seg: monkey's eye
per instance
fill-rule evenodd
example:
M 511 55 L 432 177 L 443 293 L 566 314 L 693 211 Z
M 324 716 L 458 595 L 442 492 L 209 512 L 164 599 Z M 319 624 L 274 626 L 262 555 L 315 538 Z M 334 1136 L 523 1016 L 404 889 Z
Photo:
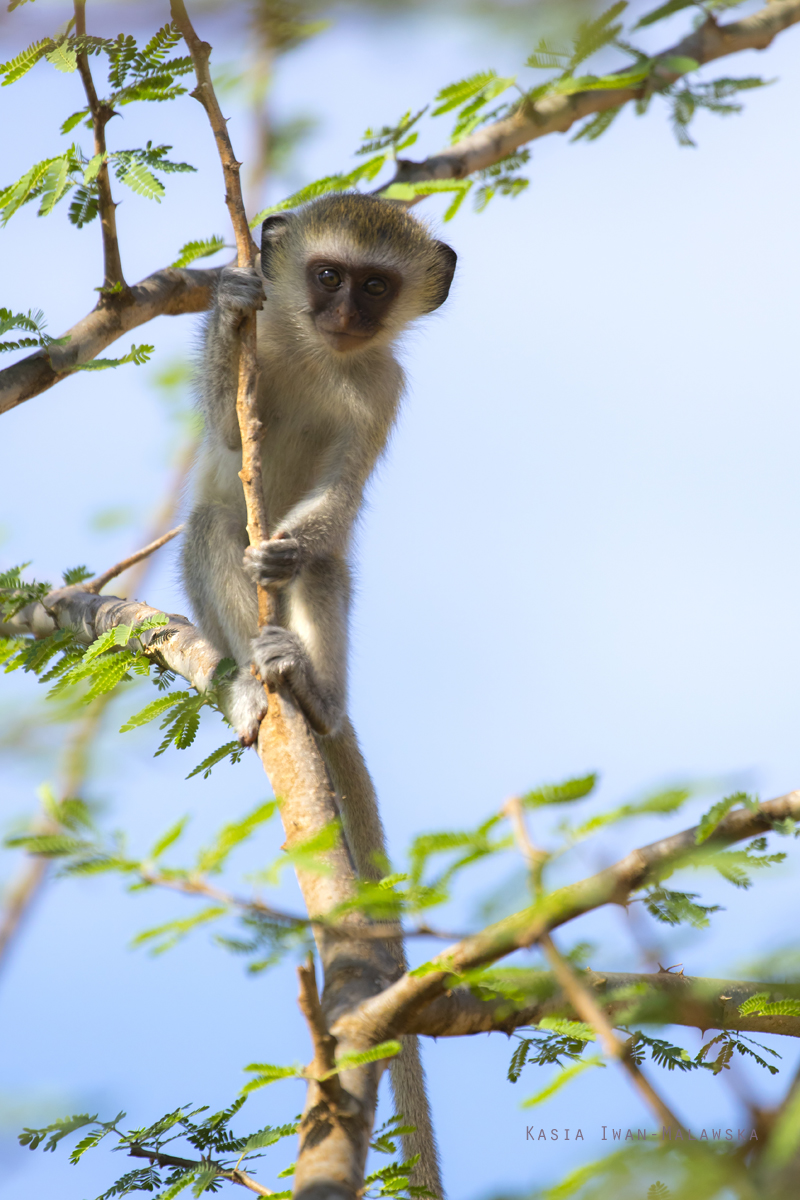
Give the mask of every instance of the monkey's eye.
M 369 294 L 375 296 L 384 295 L 388 289 L 388 284 L 382 277 L 372 277 L 363 283 L 363 290 Z
M 325 268 L 318 273 L 317 277 L 320 283 L 326 288 L 330 290 L 335 290 L 340 286 L 342 281 L 339 273 L 331 268 Z

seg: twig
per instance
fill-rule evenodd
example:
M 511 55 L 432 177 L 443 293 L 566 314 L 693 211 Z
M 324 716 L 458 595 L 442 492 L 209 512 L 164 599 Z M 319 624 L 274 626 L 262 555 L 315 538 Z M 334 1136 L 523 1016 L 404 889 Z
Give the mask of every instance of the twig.
M 260 1184 L 241 1169 L 226 1170 L 211 1159 L 193 1160 L 149 1150 L 143 1147 L 134 1144 L 129 1147 L 129 1156 L 136 1158 L 145 1158 L 161 1167 L 166 1167 L 170 1166 L 187 1169 L 196 1168 L 212 1168 L 216 1169 L 218 1177 L 241 1185 L 255 1193 L 262 1196 L 273 1196 L 275 1192 Z
M 269 537 L 269 528 L 263 491 L 261 464 L 261 441 L 264 430 L 257 410 L 258 370 L 256 339 L 256 316 L 254 312 L 242 323 L 240 334 L 238 391 L 236 407 L 242 443 L 242 467 L 239 474 L 243 486 L 247 515 L 247 529 L 250 545 L 256 546 Z M 240 164 L 234 155 L 225 120 L 221 113 L 209 71 L 210 45 L 199 38 L 188 16 L 183 0 L 171 0 L 171 13 L 187 44 L 194 64 L 197 85 L 192 94 L 205 109 L 215 138 L 224 176 L 227 206 L 235 234 L 239 268 L 252 266 L 257 249 L 249 230 L 242 196 L 239 172 Z M 276 598 L 260 584 L 257 590 L 259 628 L 276 620 Z
M 115 212 L 116 207 L 111 192 L 108 165 L 104 156 L 96 178 L 98 197 L 98 208 L 101 221 L 104 259 L 104 281 L 100 304 L 107 302 L 109 292 L 117 296 L 122 292 L 128 292 L 122 269 L 117 232 Z M 82 80 L 91 115 L 94 138 L 94 154 L 105 156 L 106 152 L 105 126 L 115 114 L 111 107 L 98 99 L 85 49 L 78 49 L 76 57 L 78 70 Z M 74 0 L 76 38 L 81 39 L 86 37 L 85 0 Z
M 633 1044 L 630 1040 L 626 1042 L 617 1037 L 608 1018 L 595 999 L 584 986 L 571 967 L 557 949 L 548 933 L 538 940 L 556 978 L 580 1019 L 594 1029 L 606 1054 L 617 1061 L 625 1071 L 645 1101 L 665 1126 L 678 1128 L 685 1132 L 685 1128 L 678 1120 L 632 1059 Z
M 344 1098 L 342 1085 L 336 1069 L 336 1040 L 328 1029 L 320 1003 L 313 958 L 310 954 L 306 963 L 297 967 L 300 990 L 298 1000 L 299 1007 L 308 1025 L 314 1049 L 314 1058 L 308 1073 L 313 1077 L 330 1102 L 338 1107 Z
M 183 523 L 170 530 L 127 558 L 122 560 L 101 574 L 83 584 L 83 588 L 88 592 L 96 595 L 112 580 L 121 575 L 124 571 L 145 559 L 177 536 L 184 528 Z
M 640 1070 L 632 1058 L 632 1044 L 618 1038 L 606 1014 L 558 950 L 549 934 L 545 932 L 538 940 L 555 977 L 579 1018 L 594 1029 L 606 1054 L 617 1061 L 627 1073 L 634 1085 L 660 1121 L 669 1127 L 675 1125 L 683 1131 L 683 1127 Z M 537 892 L 541 892 L 541 870 L 548 856 L 535 846 L 530 837 L 525 820 L 521 800 L 514 796 L 505 805 L 505 811 L 510 818 L 517 844 L 531 870 Z
M 25 866 L 17 878 L 9 887 L 3 899 L 4 909 L 0 923 L 0 966 L 4 965 L 6 960 L 6 952 L 10 944 L 19 931 L 23 919 L 30 910 L 35 899 L 41 890 L 50 868 L 51 860 L 41 857 L 33 857 Z

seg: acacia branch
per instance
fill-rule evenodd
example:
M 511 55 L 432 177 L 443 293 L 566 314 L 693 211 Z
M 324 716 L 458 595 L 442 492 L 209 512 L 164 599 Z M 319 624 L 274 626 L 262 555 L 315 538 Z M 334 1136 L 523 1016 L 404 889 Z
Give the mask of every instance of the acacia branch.
M 421 162 L 399 158 L 395 177 L 379 191 L 395 183 L 411 183 L 448 179 L 461 179 L 491 166 L 530 142 L 553 133 L 565 133 L 578 121 L 634 101 L 677 81 L 683 74 L 669 69 L 665 60 L 683 57 L 693 59 L 700 65 L 749 49 L 765 50 L 781 31 L 800 21 L 800 0 L 775 0 L 764 8 L 739 21 L 719 26 L 711 16 L 697 30 L 653 57 L 655 65 L 650 77 L 636 86 L 580 92 L 572 95 L 549 95 L 533 103 L 524 100 L 512 115 L 483 127 L 449 147 Z M 621 75 L 630 72 L 629 65 L 615 73 Z
M 81 77 L 90 112 L 94 138 L 94 154 L 103 156 L 96 178 L 98 198 L 98 208 L 102 231 L 104 270 L 103 292 L 113 291 L 116 296 L 128 291 L 122 270 L 115 216 L 116 205 L 112 197 L 106 151 L 105 126 L 115 114 L 113 109 L 107 102 L 99 100 L 92 77 L 88 56 L 85 50 L 78 48 L 76 56 L 78 70 Z M 75 29 L 79 47 L 86 36 L 85 0 L 74 0 Z M 101 292 L 101 306 L 107 297 Z
M 0 414 L 41 393 L 63 379 L 70 365 L 91 360 L 119 336 L 159 315 L 201 312 L 210 307 L 212 288 L 219 270 L 194 271 L 165 268 L 151 276 L 109 305 L 101 302 L 95 310 L 66 333 L 72 340 L 64 349 L 41 350 L 0 371 Z M 422 162 L 399 158 L 392 183 L 409 183 L 452 178 L 460 179 L 493 165 L 527 143 L 550 134 L 567 132 L 577 121 L 637 99 L 644 94 L 645 84 L 637 87 L 585 92 L 570 96 L 551 96 L 519 108 L 512 116 L 486 126 Z M 655 57 L 659 59 L 687 55 L 702 64 L 748 49 L 766 49 L 781 31 L 800 21 L 800 0 L 778 0 L 743 20 L 718 26 L 712 21 Z M 680 78 L 662 65 L 657 68 L 657 81 L 662 86 Z M 231 171 L 239 171 L 234 159 L 230 165 Z M 237 226 L 237 249 L 242 230 Z
M 119 296 L 101 299 L 96 308 L 66 332 L 67 344 L 41 349 L 0 371 L 0 414 L 47 390 L 70 375 L 74 365 L 91 361 L 119 337 L 161 315 L 177 315 L 203 312 L 209 308 L 220 269 L 189 269 L 165 268 L 149 276 Z
M 622 1009 L 630 1013 L 631 997 L 615 1000 L 613 993 L 636 986 L 645 986 L 648 990 L 636 1000 L 635 1021 L 656 1024 L 673 1024 L 705 1030 L 716 1029 L 800 1037 L 800 1017 L 750 1014 L 742 1016 L 738 1008 L 754 995 L 768 993 L 772 999 L 800 998 L 800 984 L 695 978 L 662 970 L 651 973 L 627 973 L 585 970 L 579 977 L 601 1004 L 612 1022 Z M 554 974 L 543 972 L 536 978 L 536 995 L 524 1004 L 516 1005 L 505 998 L 481 999 L 462 986 L 436 998 L 404 1022 L 403 1031 L 433 1037 L 456 1037 L 496 1031 L 509 1034 L 519 1027 L 537 1025 L 544 1017 L 578 1018 L 578 1013 L 558 986 Z
M 534 905 L 465 939 L 433 958 L 431 965 L 434 969 L 423 975 L 406 974 L 378 996 L 366 1001 L 345 1019 L 366 1025 L 378 1042 L 410 1027 L 418 1011 L 452 986 L 453 977 L 495 961 L 516 950 L 530 947 L 553 929 L 606 904 L 628 904 L 631 894 L 690 861 L 697 848 L 697 826 L 635 850 L 605 871 L 541 897 Z M 744 809 L 729 813 L 703 845 L 709 849 L 718 849 L 771 830 L 776 821 L 800 820 L 800 791 L 760 804 L 756 810 Z M 334 1026 L 332 1030 L 338 1037 L 339 1029 Z

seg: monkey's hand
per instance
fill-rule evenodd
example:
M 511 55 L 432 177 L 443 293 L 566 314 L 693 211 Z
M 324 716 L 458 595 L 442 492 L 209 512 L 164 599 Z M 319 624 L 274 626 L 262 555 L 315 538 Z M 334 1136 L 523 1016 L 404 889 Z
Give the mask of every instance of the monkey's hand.
M 257 546 L 246 548 L 244 555 L 244 569 L 249 578 L 258 585 L 273 588 L 279 588 L 287 585 L 297 574 L 302 564 L 302 552 L 298 540 L 285 533 L 280 533 L 274 537 L 261 543 Z
M 242 268 L 230 266 L 222 269 L 216 295 L 216 306 L 221 317 L 234 324 L 238 324 L 253 311 L 261 309 L 265 298 L 262 281 L 254 267 Z

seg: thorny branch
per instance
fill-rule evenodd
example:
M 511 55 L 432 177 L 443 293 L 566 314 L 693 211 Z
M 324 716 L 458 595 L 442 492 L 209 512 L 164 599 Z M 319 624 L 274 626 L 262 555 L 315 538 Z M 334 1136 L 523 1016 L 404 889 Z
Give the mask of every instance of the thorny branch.
M 377 1040 L 392 1036 L 396 1029 L 407 1030 L 421 1009 L 453 986 L 453 977 L 495 961 L 518 949 L 530 947 L 555 928 L 608 903 L 627 904 L 632 893 L 691 860 L 696 847 L 696 826 L 631 852 L 625 858 L 596 875 L 549 893 L 525 910 L 488 927 L 442 952 L 431 961 L 437 969 L 423 975 L 404 975 L 381 994 L 367 1000 L 347 1016 L 346 1021 L 367 1022 Z M 771 830 L 775 821 L 800 820 L 800 790 L 761 804 L 757 810 L 741 809 L 728 814 L 705 843 L 706 848 L 717 849 Z M 331 1031 L 338 1035 L 338 1028 L 334 1025 Z
M 212 289 L 219 270 L 200 271 L 168 269 L 157 272 L 131 289 L 123 304 L 98 307 L 66 333 L 72 338 L 66 347 L 37 352 L 0 371 L 0 414 L 50 388 L 62 378 L 69 364 L 89 361 L 119 337 L 159 315 L 205 311 L 210 306 Z M 490 124 L 421 163 L 400 158 L 392 183 L 408 183 L 455 178 L 460 179 L 494 164 L 527 143 L 550 134 L 567 132 L 577 121 L 640 98 L 644 86 L 585 92 L 569 96 L 547 96 L 533 105 L 525 104 L 511 116 Z M 711 18 L 691 35 L 655 56 L 659 61 L 686 55 L 703 64 L 749 49 L 766 49 L 781 31 L 800 21 L 800 0 L 777 0 L 741 21 L 717 25 Z M 661 65 L 658 77 L 664 86 L 679 77 Z

